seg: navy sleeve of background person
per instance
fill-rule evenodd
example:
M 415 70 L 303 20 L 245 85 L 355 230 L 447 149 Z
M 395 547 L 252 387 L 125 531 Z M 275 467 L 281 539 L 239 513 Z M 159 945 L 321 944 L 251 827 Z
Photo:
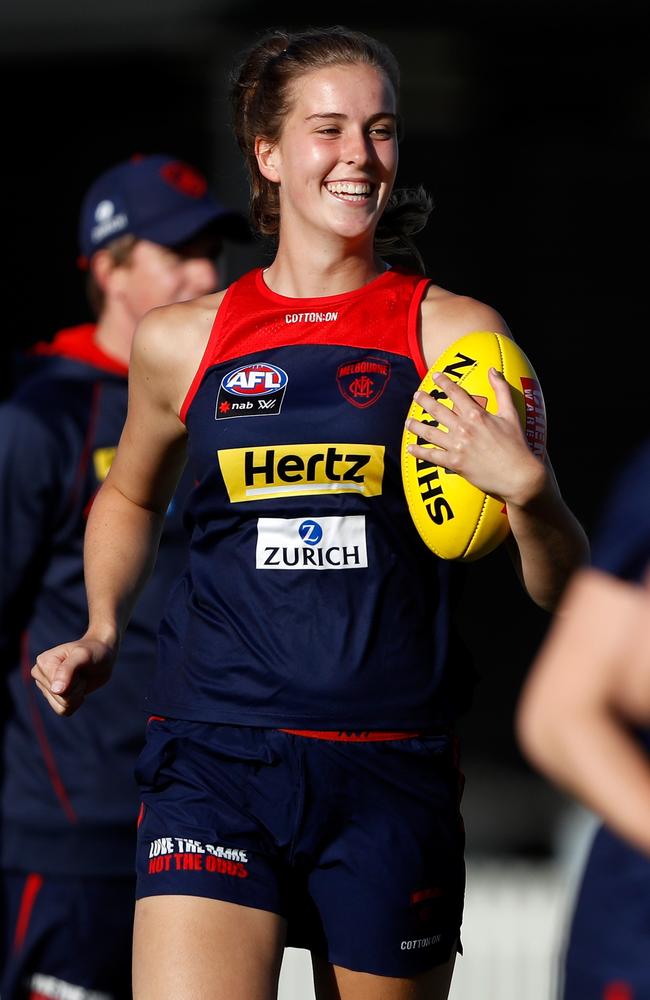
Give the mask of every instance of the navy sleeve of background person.
M 595 567 L 629 581 L 640 581 L 650 562 L 650 439 L 634 451 L 621 470 L 603 508 L 594 534 L 593 551 L 593 563 Z
M 2 409 L 2 507 L 0 517 L 3 570 L 2 597 L 2 766 L 0 859 L 5 869 L 63 875 L 131 874 L 138 803 L 132 767 L 143 740 L 146 718 L 142 702 L 155 662 L 158 626 L 171 586 L 184 567 L 187 543 L 181 519 L 187 476 L 170 506 L 155 569 L 133 613 L 110 684 L 93 695 L 73 717 L 63 719 L 53 713 L 31 679 L 30 669 L 38 652 L 83 635 L 88 623 L 83 571 L 83 539 L 88 512 L 115 453 L 126 414 L 128 385 L 126 369 L 105 356 L 94 344 L 91 325 L 60 334 L 42 355 L 32 357 L 33 369 Z
M 0 545 L 2 566 L 0 576 L 0 654 L 4 669 L 7 657 L 12 655 L 8 647 L 11 637 L 17 634 L 15 627 L 16 619 L 26 602 L 26 593 L 35 589 L 42 571 L 41 557 L 43 540 L 47 538 L 56 518 L 56 510 L 63 487 L 60 453 L 53 432 L 46 419 L 29 406 L 11 401 L 0 406 Z

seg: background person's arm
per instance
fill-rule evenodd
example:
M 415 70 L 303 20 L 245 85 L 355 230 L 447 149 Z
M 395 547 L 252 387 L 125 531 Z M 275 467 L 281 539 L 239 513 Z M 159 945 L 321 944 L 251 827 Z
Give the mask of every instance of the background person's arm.
M 650 755 L 634 732 L 634 726 L 650 727 L 650 594 L 646 589 L 595 569 L 580 570 L 570 585 L 522 689 L 516 716 L 517 737 L 524 754 L 539 771 L 600 816 L 611 828 L 650 855 Z

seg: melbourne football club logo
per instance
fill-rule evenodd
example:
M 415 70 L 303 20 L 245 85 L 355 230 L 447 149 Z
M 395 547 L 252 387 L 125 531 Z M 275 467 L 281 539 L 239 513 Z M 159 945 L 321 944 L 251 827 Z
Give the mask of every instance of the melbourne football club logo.
M 371 356 L 367 356 L 340 364 L 337 370 L 337 384 L 344 398 L 355 407 L 366 408 L 377 402 L 382 395 L 390 378 L 391 370 L 390 363 L 382 358 Z
M 222 380 L 218 394 L 215 412 L 215 419 L 220 419 L 244 416 L 274 415 L 280 413 L 288 380 L 287 374 L 283 369 L 267 363 L 254 363 L 241 366 L 227 373 Z

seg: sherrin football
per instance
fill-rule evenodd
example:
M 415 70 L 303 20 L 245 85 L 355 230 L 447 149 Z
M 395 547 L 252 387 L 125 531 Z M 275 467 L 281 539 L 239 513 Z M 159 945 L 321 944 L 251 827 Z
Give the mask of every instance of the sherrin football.
M 510 531 L 504 501 L 485 493 L 456 473 L 416 458 L 406 450 L 410 443 L 436 448 L 405 428 L 402 441 L 401 464 L 403 486 L 411 517 L 422 540 L 438 556 L 447 560 L 475 561 L 488 554 L 504 541 Z M 546 447 L 546 410 L 539 381 L 528 358 L 512 339 L 500 333 L 485 331 L 476 331 L 459 338 L 439 356 L 418 387 L 451 409 L 453 402 L 433 383 L 433 372 L 443 372 L 475 398 L 491 413 L 498 412 L 496 398 L 488 377 L 489 368 L 493 367 L 504 376 L 510 387 L 529 445 L 535 454 L 542 457 Z M 430 422 L 433 418 L 413 400 L 407 416 L 422 422 Z

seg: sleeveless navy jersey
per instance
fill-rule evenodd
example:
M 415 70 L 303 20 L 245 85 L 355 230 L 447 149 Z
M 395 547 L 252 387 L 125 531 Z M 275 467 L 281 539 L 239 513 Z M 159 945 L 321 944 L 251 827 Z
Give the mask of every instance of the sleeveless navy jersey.
M 29 674 L 37 653 L 83 634 L 88 624 L 83 572 L 83 537 L 89 508 L 115 453 L 127 409 L 127 369 L 101 351 L 94 342 L 94 326 L 86 325 L 59 333 L 52 343 L 36 346 L 13 396 L 0 406 L 0 542 L 2 553 L 0 597 L 1 736 L 2 742 L 0 855 L 3 867 L 61 875 L 132 873 L 138 798 L 132 769 L 145 735 L 143 699 L 155 662 L 157 628 L 170 587 L 184 568 L 187 546 L 182 524 L 181 491 L 168 516 L 156 568 L 134 612 L 112 680 L 69 719 L 55 716 Z
M 159 636 L 159 667 L 149 700 L 151 713 L 201 721 L 312 729 L 405 729 L 450 723 L 451 710 L 444 683 L 448 652 L 448 565 L 434 557 L 417 535 L 408 513 L 401 482 L 400 452 L 405 416 L 426 367 L 418 343 L 418 309 L 429 279 L 393 270 L 350 293 L 316 299 L 288 298 L 268 290 L 261 270 L 254 270 L 230 286 L 219 309 L 201 365 L 182 409 L 189 436 L 189 461 L 196 484 L 185 509 L 191 544 L 189 568 L 172 593 Z

